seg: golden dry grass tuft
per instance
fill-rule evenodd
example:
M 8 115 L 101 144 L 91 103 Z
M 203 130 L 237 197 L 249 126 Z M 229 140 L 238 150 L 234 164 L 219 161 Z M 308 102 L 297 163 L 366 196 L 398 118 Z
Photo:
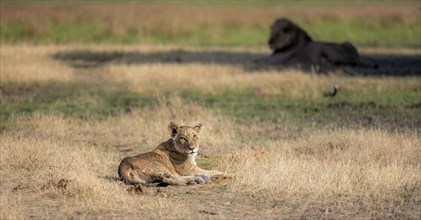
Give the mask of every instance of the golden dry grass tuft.
M 265 193 L 273 199 L 280 198 L 312 197 L 316 200 L 321 201 L 328 199 L 346 198 L 356 201 L 362 198 L 383 201 L 385 206 L 393 206 L 402 200 L 402 194 L 406 190 L 413 190 L 413 204 L 420 200 L 421 178 L 417 171 L 420 167 L 419 158 L 421 151 L 419 140 L 415 133 L 403 134 L 392 134 L 379 130 L 360 130 L 315 131 L 307 136 L 292 140 L 274 141 L 269 141 L 250 146 L 240 154 L 238 152 L 231 155 L 232 160 L 236 161 L 235 166 L 238 177 L 232 187 L 235 191 L 250 190 L 254 193 Z
M 33 82 L 58 81 L 68 82 L 73 77 L 72 70 L 61 64 L 45 58 L 51 56 L 52 48 L 47 46 L 37 50 L 35 46 L 26 46 L 24 45 L 17 47 L 5 45 L 1 45 L 0 55 L 1 83 L 10 81 L 13 82 Z

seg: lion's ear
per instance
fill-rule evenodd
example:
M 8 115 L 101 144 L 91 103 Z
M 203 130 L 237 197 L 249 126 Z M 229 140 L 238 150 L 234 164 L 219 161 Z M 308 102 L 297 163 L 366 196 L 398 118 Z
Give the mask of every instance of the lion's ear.
M 200 124 L 197 125 L 192 128 L 198 133 L 200 132 L 201 128 L 201 127 L 204 125 L 200 123 Z
M 174 138 L 178 132 L 179 126 L 178 124 L 174 122 L 170 122 L 170 125 L 169 123 L 168 128 L 170 132 L 171 137 Z

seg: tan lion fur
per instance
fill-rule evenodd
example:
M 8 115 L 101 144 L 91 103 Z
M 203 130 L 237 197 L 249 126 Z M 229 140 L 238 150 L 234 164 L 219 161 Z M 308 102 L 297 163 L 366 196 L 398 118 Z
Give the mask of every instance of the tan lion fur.
M 195 160 L 199 147 L 200 138 L 199 135 L 202 124 L 197 125 L 193 127 L 185 126 L 180 126 L 172 121 L 168 127 L 171 135 L 170 139 L 160 144 L 157 148 L 150 152 L 140 154 L 136 156 L 124 158 L 120 164 L 118 172 L 121 179 L 128 184 L 133 184 L 156 185 L 161 183 L 171 185 L 186 185 L 201 184 L 207 182 L 211 176 L 220 175 L 224 174 L 215 170 L 205 170 L 198 167 Z

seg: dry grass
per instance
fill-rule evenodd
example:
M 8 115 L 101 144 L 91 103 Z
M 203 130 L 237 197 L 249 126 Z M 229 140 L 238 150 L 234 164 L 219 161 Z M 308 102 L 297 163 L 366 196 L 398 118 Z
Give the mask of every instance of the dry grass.
M 218 157 L 222 159 L 212 162 L 216 168 L 237 174 L 237 178 L 228 183 L 226 190 L 218 193 L 234 193 L 227 199 L 235 202 L 235 195 L 246 195 L 253 196 L 242 202 L 262 201 L 263 207 L 273 207 L 272 211 L 282 213 L 283 208 L 289 208 L 292 213 L 305 216 L 348 217 L 375 217 L 416 218 L 420 214 L 417 207 L 421 199 L 421 176 L 418 171 L 421 167 L 419 162 L 420 148 L 419 137 L 414 133 L 392 134 L 379 130 L 358 130 L 314 131 L 307 136 L 296 139 L 275 141 L 263 139 L 257 142 L 237 142 L 235 137 L 259 130 L 258 125 L 252 124 L 247 127 L 237 127 L 225 119 L 192 105 L 182 105 L 174 98 L 153 108 L 101 122 L 87 122 L 72 118 L 68 119 L 54 116 L 39 115 L 15 118 L 16 128 L 2 133 L 0 174 L 4 177 L 1 181 L 2 218 L 23 218 L 47 216 L 54 212 L 62 217 L 95 216 L 100 217 L 137 216 L 142 212 L 142 218 L 165 218 L 169 216 L 180 218 L 196 216 L 195 210 L 198 206 L 188 209 L 190 199 L 182 200 L 177 198 L 177 194 L 168 189 L 172 194 L 169 198 L 157 196 L 133 196 L 125 191 L 126 186 L 111 179 L 117 176 L 116 171 L 119 162 L 125 155 L 150 150 L 168 135 L 165 128 L 168 121 L 176 120 L 191 124 L 201 121 L 206 122 L 207 128 L 204 134 L 204 152 L 210 157 Z M 67 188 L 43 188 L 50 181 L 57 182 L 62 179 L 69 180 Z M 22 189 L 12 190 L 20 185 Z
M 37 47 L 23 45 L 19 47 L 8 46 L 6 45 L 1 45 L 0 56 L 1 82 L 32 82 L 36 81 L 40 82 L 51 81 L 59 81 L 68 82 L 72 77 L 72 70 L 58 63 L 46 58 L 50 55 L 52 48 L 50 47 L 44 47 L 41 49 L 37 49 Z
M 186 64 L 182 65 L 172 64 L 159 64 L 157 65 L 131 66 L 117 65 L 110 66 L 108 70 L 111 78 L 116 81 L 127 83 L 131 91 L 142 93 L 163 93 L 175 90 L 179 92 L 188 91 L 192 91 L 204 94 L 219 94 L 229 91 L 235 91 L 252 90 L 255 95 L 263 97 L 272 96 L 276 96 L 295 99 L 317 99 L 328 88 L 336 84 L 341 85 L 341 90 L 349 92 L 358 92 L 362 94 L 367 94 L 373 91 L 381 93 L 391 89 L 416 88 L 420 85 L 416 77 L 409 77 L 401 79 L 391 78 L 359 78 L 339 77 L 335 74 L 329 75 L 310 74 L 295 70 L 286 70 L 281 74 L 276 70 L 267 70 L 261 71 L 251 74 L 244 74 L 244 70 L 240 67 L 230 67 L 215 65 L 208 65 Z
M 304 74 L 298 71 L 289 70 L 281 74 L 271 70 L 261 70 L 256 73 L 247 73 L 237 65 L 153 63 L 128 65 L 120 60 L 110 62 L 96 68 L 79 69 L 51 58 L 57 52 L 70 51 L 77 47 L 58 47 L 1 46 L 1 74 L 2 84 L 42 81 L 82 83 L 88 80 L 110 83 L 124 82 L 132 90 L 139 93 L 154 93 L 158 100 L 157 104 L 134 110 L 129 114 L 108 117 L 102 121 L 82 119 L 39 113 L 11 117 L 11 125 L 0 134 L 0 219 L 45 218 L 141 218 L 149 219 L 176 218 L 340 218 L 405 218 L 416 219 L 420 216 L 421 190 L 421 150 L 419 130 L 406 129 L 401 132 L 392 132 L 379 129 L 340 129 L 328 130 L 310 129 L 286 138 L 282 129 L 276 128 L 276 124 L 257 122 L 238 124 L 214 110 L 184 101 L 177 93 L 181 90 L 206 94 L 250 88 L 264 95 L 275 95 L 287 91 L 286 96 L 296 99 L 304 98 L 309 99 L 327 85 L 339 83 L 349 90 L 357 89 L 364 94 L 365 87 L 374 87 L 380 92 L 402 88 L 419 87 L 417 77 L 383 78 Z M 116 180 L 118 164 L 123 157 L 147 151 L 168 138 L 166 127 L 169 121 L 179 121 L 187 124 L 204 123 L 202 156 L 197 159 L 205 168 L 213 168 L 236 174 L 236 179 L 192 187 L 169 187 L 160 192 L 151 189 L 148 195 L 131 194 L 126 191 L 128 187 Z M 87 47 L 93 51 L 153 52 L 169 50 L 165 48 L 137 47 Z M 80 97 L 88 102 L 96 102 L 90 97 Z M 203 49 L 182 48 L 186 50 L 207 50 Z M 65 185 L 59 180 L 69 180 Z M 274 128 L 276 133 L 267 134 Z
M 338 208 L 353 210 L 356 214 L 360 208 L 368 207 L 368 214 L 381 213 L 388 215 L 395 213 L 399 216 L 406 212 L 407 205 L 415 206 L 420 202 L 421 178 L 417 171 L 420 167 L 419 158 L 421 154 L 419 139 L 415 134 L 391 134 L 378 130 L 363 130 L 317 131 L 306 137 L 302 137 L 297 140 L 288 140 L 277 142 L 262 143 L 256 147 L 232 155 L 238 176 L 232 187 L 239 192 L 247 191 L 256 194 L 265 194 L 267 200 L 284 201 L 302 200 L 304 204 L 308 201 L 317 201 L 323 204 L 325 208 L 340 212 Z M 404 199 L 409 192 L 414 197 Z M 335 207 L 332 203 L 339 202 L 339 207 Z M 410 214 L 408 216 L 416 217 L 417 212 Z
M 194 216 L 188 210 L 180 211 L 180 204 L 172 199 L 164 199 L 160 197 L 136 197 L 127 193 L 122 183 L 108 179 L 116 177 L 116 169 L 125 151 L 129 150 L 131 154 L 149 150 L 167 138 L 166 124 L 171 120 L 175 120 L 191 124 L 199 120 L 206 121 L 208 130 L 222 138 L 229 139 L 226 125 L 217 127 L 221 119 L 195 106 L 181 106 L 176 99 L 172 99 L 169 106 L 165 103 L 153 108 L 133 113 L 133 115 L 110 119 L 104 122 L 86 122 L 81 120 L 42 115 L 35 115 L 31 117 L 21 117 L 13 119 L 17 127 L 2 134 L 1 149 L 1 175 L 5 177 L 1 179 L 2 218 L 27 218 L 31 216 L 40 217 L 57 211 L 60 206 L 60 217 L 83 215 L 104 217 L 133 216 L 143 212 L 142 218 L 164 218 L 169 215 L 178 218 L 185 216 Z M 69 180 L 68 188 L 53 188 L 42 189 L 50 180 L 57 182 L 62 179 Z M 213 146 L 221 145 L 217 139 L 210 138 L 208 133 L 204 138 L 204 145 Z M 20 185 L 22 189 L 12 190 Z M 172 107 L 177 107 L 177 113 Z
M 408 88 L 416 88 L 420 86 L 419 82 L 416 77 L 397 78 L 393 77 L 349 77 L 332 74 L 325 75 L 304 73 L 293 69 L 283 71 L 281 75 L 277 69 L 268 69 L 256 70 L 250 73 L 244 63 L 251 63 L 250 56 L 235 57 L 236 54 L 254 54 L 254 58 L 265 56 L 265 50 L 260 48 L 249 49 L 239 48 L 232 48 L 228 50 L 221 48 L 200 48 L 169 46 L 76 46 L 51 46 L 41 47 L 24 45 L 20 46 L 2 45 L 0 56 L 1 78 L 2 82 L 44 82 L 48 81 L 61 82 L 96 81 L 100 80 L 115 83 L 126 83 L 131 91 L 142 93 L 152 93 L 158 95 L 168 92 L 177 92 L 192 91 L 207 94 L 213 94 L 225 91 L 232 91 L 248 89 L 253 90 L 256 95 L 265 96 L 281 96 L 296 99 L 314 99 L 332 85 L 339 84 L 342 90 L 353 92 L 357 91 L 364 94 L 374 91 L 379 93 L 389 90 Z M 51 59 L 55 54 L 72 53 L 76 51 L 81 51 L 80 56 L 84 55 L 84 51 L 94 54 L 92 58 L 93 62 L 99 62 L 107 53 L 111 60 L 98 68 L 94 69 L 75 69 L 66 62 L 58 62 Z M 375 54 L 380 53 L 414 55 L 418 55 L 420 51 L 409 49 L 376 49 L 370 48 L 361 51 Z M 187 63 L 161 62 L 171 58 L 173 51 L 183 51 L 183 58 Z M 75 59 L 88 63 L 88 61 L 76 57 Z M 156 54 L 149 57 L 144 55 L 149 53 Z M 217 54 L 225 51 L 230 53 L 219 55 Z M 220 60 L 225 60 L 223 65 L 219 64 Z M 216 54 L 206 54 L 212 51 Z

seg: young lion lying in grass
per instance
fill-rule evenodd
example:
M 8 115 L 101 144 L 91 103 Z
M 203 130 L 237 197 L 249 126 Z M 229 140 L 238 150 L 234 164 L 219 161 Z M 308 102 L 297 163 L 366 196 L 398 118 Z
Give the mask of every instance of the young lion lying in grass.
M 171 134 L 171 138 L 161 144 L 153 151 L 137 155 L 138 156 L 124 158 L 121 163 L 118 171 L 120 178 L 127 184 L 142 184 L 152 186 L 156 186 L 161 184 L 176 185 L 187 185 L 202 184 L 207 182 L 211 176 L 220 175 L 226 175 L 216 170 L 205 170 L 198 167 L 195 160 L 199 147 L 199 143 L 200 139 L 199 134 L 202 124 L 197 125 L 193 127 L 185 126 L 180 126 L 173 122 L 171 122 L 168 127 Z

